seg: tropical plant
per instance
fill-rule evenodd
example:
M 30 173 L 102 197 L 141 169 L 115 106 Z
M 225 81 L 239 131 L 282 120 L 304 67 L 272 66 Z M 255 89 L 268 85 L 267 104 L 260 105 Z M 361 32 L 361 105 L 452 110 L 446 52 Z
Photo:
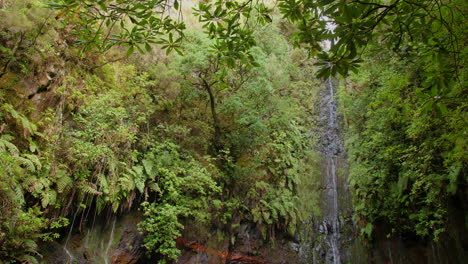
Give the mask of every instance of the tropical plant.
M 148 181 L 147 185 L 149 189 L 146 193 L 153 192 L 147 199 L 151 201 L 142 203 L 145 219 L 139 224 L 139 228 L 144 234 L 144 245 L 149 252 L 163 255 L 164 259 L 159 262 L 165 264 L 167 260 L 177 258 L 180 252 L 176 247 L 175 239 L 179 237 L 184 226 L 180 221 L 182 217 L 200 223 L 209 223 L 210 217 L 207 212 L 210 205 L 210 197 L 220 191 L 210 172 L 190 156 L 180 151 L 178 146 L 170 142 L 163 142 L 154 145 L 150 152 L 146 153 L 142 161 L 143 167 L 135 167 L 136 174 L 144 174 Z

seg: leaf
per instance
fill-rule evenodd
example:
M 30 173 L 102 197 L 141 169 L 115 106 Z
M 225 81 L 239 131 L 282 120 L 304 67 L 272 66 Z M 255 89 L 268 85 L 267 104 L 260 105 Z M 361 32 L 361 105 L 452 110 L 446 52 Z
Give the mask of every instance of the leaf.
M 133 24 L 138 24 L 138 21 L 135 20 L 137 19 L 133 18 L 135 17 L 129 16 L 129 18 Z M 135 29 L 136 29 L 136 27 L 132 28 Z
M 368 238 L 370 238 L 372 234 L 373 228 L 373 227 L 372 223 L 367 223 L 365 228 L 361 230 Z
M 152 50 L 151 46 L 147 43 L 145 43 L 145 48 L 147 52 L 150 52 Z
M 72 187 L 73 183 L 73 179 L 68 174 L 65 170 L 59 169 L 57 172 L 57 181 L 56 179 L 57 191 L 58 193 L 62 193 L 68 189 Z
M 104 11 L 107 12 L 107 7 L 104 2 L 106 1 L 102 0 L 98 2 L 99 7 Z
M 154 165 L 153 160 L 145 159 L 143 159 L 142 162 L 143 165 L 145 170 L 146 174 L 152 178 L 154 178 L 153 167 Z
M 133 55 L 134 50 L 134 46 L 130 46 L 128 50 L 127 51 L 126 55 L 127 57 L 131 55 L 132 53 Z
M 320 68 L 316 75 L 317 78 L 322 79 L 326 79 L 330 77 L 330 68 L 326 67 L 322 67 L 324 68 Z

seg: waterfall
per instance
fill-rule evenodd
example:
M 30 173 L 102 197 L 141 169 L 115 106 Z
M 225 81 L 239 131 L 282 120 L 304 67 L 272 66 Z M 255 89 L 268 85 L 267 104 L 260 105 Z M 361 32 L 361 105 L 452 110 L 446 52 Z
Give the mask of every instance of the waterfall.
M 326 108 L 321 110 L 324 112 L 321 117 L 326 117 L 328 122 L 322 122 L 328 124 L 323 128 L 322 137 L 322 151 L 325 161 L 326 172 L 323 180 L 325 187 L 325 193 L 324 197 L 326 205 L 323 209 L 325 210 L 323 222 L 326 227 L 326 244 L 328 245 L 328 249 L 326 249 L 326 263 L 341 264 L 340 249 L 340 226 L 339 215 L 338 192 L 337 165 L 338 156 L 341 152 L 341 142 L 338 129 L 338 120 L 336 110 L 337 103 L 336 105 L 334 86 L 332 79 L 330 77 L 325 83 L 325 88 L 324 90 L 328 92 L 323 98 Z
M 331 183 L 329 187 L 330 193 L 330 201 L 332 206 L 328 208 L 327 216 L 325 220 L 328 225 L 331 226 L 331 230 L 329 230 L 329 234 L 327 236 L 328 242 L 330 246 L 331 250 L 331 256 L 333 260 L 333 264 L 337 264 L 341 263 L 340 260 L 340 245 L 339 247 L 340 235 L 339 215 L 338 206 L 338 201 L 336 167 L 334 157 L 330 156 L 331 157 L 327 157 L 327 177 Z
M 67 254 L 69 258 L 66 263 L 68 264 L 69 263 L 73 263 L 75 262 L 75 258 L 72 253 L 68 250 L 66 246 L 63 247 L 63 248 L 66 253 Z
M 74 263 L 75 259 L 75 258 L 71 252 L 67 247 L 72 233 L 76 218 L 79 210 L 76 210 L 74 214 L 72 222 L 66 239 L 65 243 L 63 247 L 68 256 L 69 256 L 69 261 L 68 259 L 67 263 Z
M 346 188 L 341 188 L 344 180 L 339 178 L 338 170 L 343 169 L 344 161 L 343 148 L 339 132 L 339 125 L 337 111 L 337 103 L 335 99 L 335 80 L 329 79 L 323 83 L 321 91 L 319 93 L 320 99 L 317 103 L 317 107 L 318 129 L 316 133 L 319 138 L 319 143 L 318 150 L 321 155 L 321 211 L 321 215 L 314 215 L 308 220 L 303 223 L 301 239 L 302 240 L 299 251 L 301 256 L 302 263 L 327 264 L 336 264 L 347 263 L 347 253 L 344 247 L 344 238 L 348 239 L 352 236 L 347 236 L 347 231 L 341 230 L 345 222 L 339 220 L 346 215 L 341 215 L 340 212 L 347 211 L 350 205 L 341 203 L 340 197 L 345 197 L 350 194 L 346 193 Z
M 106 248 L 104 257 L 105 261 L 106 264 L 109 263 L 110 256 L 109 255 L 109 250 L 114 239 L 114 233 L 116 221 L 116 217 L 113 221 L 110 235 L 107 246 Z

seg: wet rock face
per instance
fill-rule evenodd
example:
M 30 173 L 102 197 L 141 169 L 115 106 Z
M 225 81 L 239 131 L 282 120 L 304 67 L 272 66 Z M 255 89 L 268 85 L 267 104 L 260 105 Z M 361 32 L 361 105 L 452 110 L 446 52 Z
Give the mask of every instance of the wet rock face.
M 203 253 L 194 254 L 190 252 L 184 252 L 182 256 L 178 258 L 177 264 L 196 264 L 194 263 L 201 264 L 202 264 L 223 263 L 221 258 L 218 259 L 214 261 L 212 257 L 211 260 L 207 253 L 201 252 Z
M 69 237 L 65 236 L 61 244 L 56 242 L 42 244 L 40 253 L 44 255 L 43 263 L 72 264 L 146 264 L 159 262 L 158 256 L 148 259 L 145 254 L 142 235 L 137 231 L 137 225 L 141 220 L 141 216 L 137 213 L 131 213 L 112 219 L 97 219 L 95 225 L 88 226 L 80 231 L 76 228 L 71 232 Z M 300 263 L 297 257 L 298 245 L 294 243 L 291 238 L 277 232 L 274 246 L 270 243 L 264 241 L 261 233 L 254 223 L 242 223 L 235 232 L 234 246 L 229 247 L 230 239 L 217 239 L 217 232 L 200 235 L 202 231 L 195 226 L 186 225 L 185 230 L 187 239 L 183 238 L 177 239 L 177 245 L 183 252 L 175 263 L 182 264 L 223 264 L 227 263 L 234 264 L 277 264 Z
M 142 250 L 143 238 L 139 233 L 135 225 L 127 225 L 118 244 L 112 251 L 112 263 L 117 264 L 133 264 L 137 263 L 139 259 L 143 256 L 143 248 Z
M 43 261 L 45 263 L 50 263 L 65 264 L 69 258 L 63 246 L 56 242 L 47 242 L 49 243 L 45 243 L 41 244 L 39 249 L 44 256 Z
M 320 99 L 317 106 L 317 117 L 319 140 L 319 144 L 318 151 L 329 157 L 336 157 L 344 152 L 344 148 L 339 129 L 339 120 L 340 116 L 337 113 L 338 104 L 335 98 L 337 84 L 337 80 L 329 78 L 323 83 L 323 87 L 319 93 Z
M 336 85 L 330 77 L 328 80 L 324 82 L 324 86 L 320 94 L 322 98 L 318 110 L 319 119 L 320 139 L 321 144 L 319 150 L 322 154 L 323 163 L 322 176 L 322 198 L 323 203 L 322 208 L 322 219 L 317 219 L 314 229 L 317 236 L 316 245 L 314 246 L 313 255 L 314 263 L 326 263 L 341 264 L 341 232 L 340 213 L 339 209 L 343 206 L 339 202 L 339 188 L 338 177 L 337 173 L 339 156 L 343 153 L 343 149 L 339 131 L 337 108 L 337 103 L 335 99 Z
M 126 215 L 115 218 L 111 220 L 107 219 L 96 219 L 95 223 L 79 231 L 76 225 L 69 236 L 65 235 L 61 243 L 54 242 L 41 244 L 40 253 L 44 256 L 43 263 L 55 263 L 59 264 L 63 263 L 88 264 L 112 264 L 110 263 L 121 264 L 154 263 L 156 262 L 141 261 L 144 260 L 143 236 L 137 231 L 137 224 L 141 221 L 141 217 L 138 213 L 132 212 Z
M 176 263 L 181 264 L 267 264 L 286 264 L 299 263 L 298 254 L 298 245 L 293 242 L 291 238 L 283 236 L 283 234 L 277 234 L 274 247 L 269 243 L 264 241 L 261 233 L 254 223 L 242 223 L 236 231 L 235 242 L 233 246 L 229 247 L 229 240 L 216 241 L 216 233 L 203 242 L 197 242 L 195 237 L 194 240 L 178 239 L 178 244 L 182 250 L 182 254 L 179 258 Z
M 350 253 L 357 240 L 351 216 L 353 211 L 347 181 L 345 152 L 340 133 L 340 117 L 337 113 L 338 104 L 335 96 L 338 85 L 336 80 L 330 78 L 324 82 L 319 93 L 320 98 L 316 106 L 317 111 L 316 118 L 318 126 L 316 131 L 319 141 L 317 149 L 321 156 L 321 215 L 315 215 L 303 223 L 301 230 L 301 242 L 299 248 L 301 263 L 313 264 L 318 263 L 332 264 L 351 263 L 367 263 L 363 261 L 357 261 Z M 356 252 L 362 250 L 358 248 Z

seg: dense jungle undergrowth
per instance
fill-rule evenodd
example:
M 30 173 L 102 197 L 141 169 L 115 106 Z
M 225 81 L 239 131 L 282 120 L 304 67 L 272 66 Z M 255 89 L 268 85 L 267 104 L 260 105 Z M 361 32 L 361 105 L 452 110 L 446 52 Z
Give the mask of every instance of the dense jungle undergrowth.
M 304 0 L 270 1 L 178 1 L 66 0 L 53 2 L 45 0 L 0 1 L 0 263 L 40 263 L 42 258 L 37 244 L 65 238 L 71 227 L 79 231 L 91 221 L 89 215 L 121 215 L 139 209 L 144 217 L 137 227 L 143 235 L 145 251 L 163 263 L 174 261 L 180 254 L 175 239 L 180 237 L 186 223 L 197 223 L 207 237 L 213 229 L 232 244 L 241 223 L 253 223 L 262 234 L 265 242 L 274 248 L 277 234 L 294 238 L 302 221 L 319 212 L 319 182 L 314 115 L 321 79 L 333 76 L 340 79 L 339 99 L 349 161 L 349 179 L 357 223 L 364 238 L 371 244 L 375 229 L 382 224 L 388 228 L 386 235 L 438 240 L 448 232 L 450 214 L 457 213 L 464 219 L 464 231 L 468 225 L 466 155 L 467 138 L 466 29 L 466 1 L 308 1 Z M 336 26 L 331 32 L 324 17 L 331 19 Z M 332 40 L 330 49 L 322 48 L 325 40 Z

